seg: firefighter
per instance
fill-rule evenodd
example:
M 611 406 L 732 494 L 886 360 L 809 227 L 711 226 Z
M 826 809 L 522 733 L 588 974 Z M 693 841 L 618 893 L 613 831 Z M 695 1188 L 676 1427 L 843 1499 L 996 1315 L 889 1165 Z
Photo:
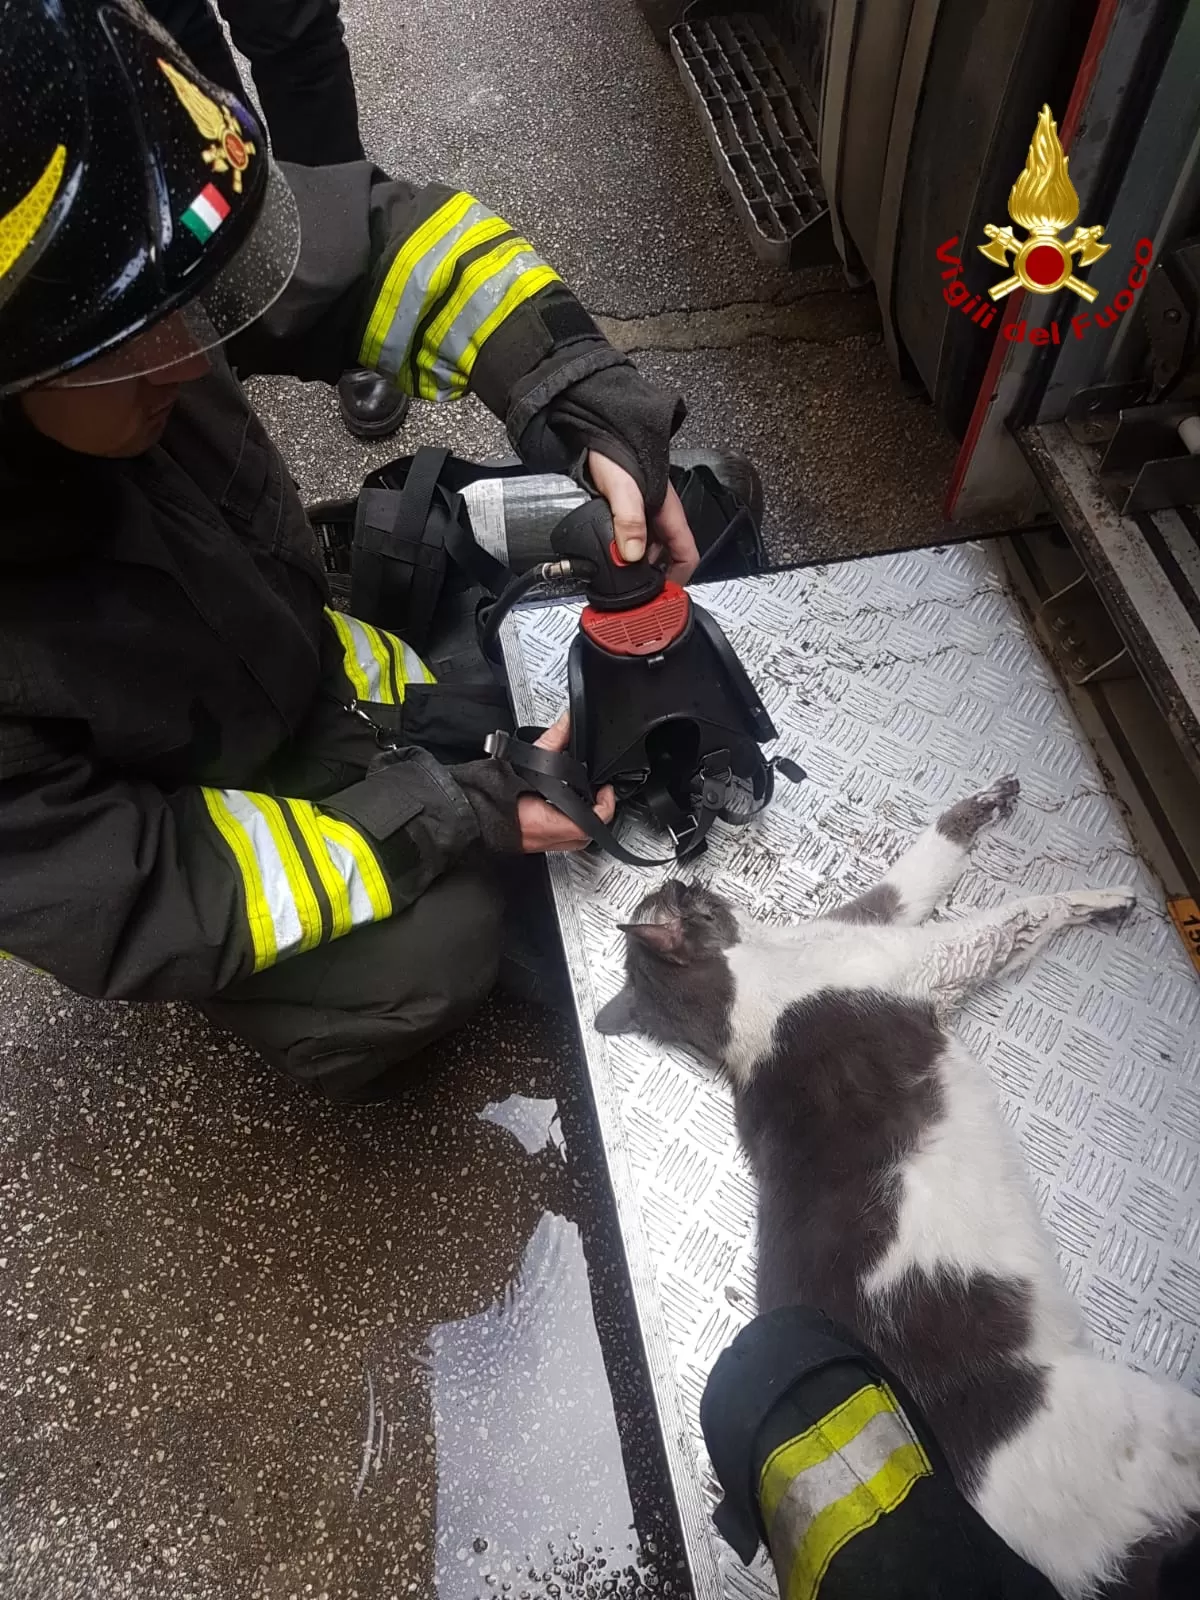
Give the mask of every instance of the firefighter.
M 521 458 L 537 469 L 586 473 L 611 502 L 622 553 L 641 555 L 649 523 L 682 577 L 697 552 L 666 467 L 683 406 L 642 379 L 529 244 L 469 194 L 393 181 L 366 162 L 278 171 L 252 111 L 207 81 L 133 0 L 33 0 L 0 8 L 0 755 L 0 947 L 88 996 L 193 1002 L 280 1067 L 338 1100 L 387 1095 L 423 1047 L 465 1019 L 494 984 L 504 935 L 492 858 L 580 846 L 584 836 L 494 760 L 434 758 L 454 748 L 455 696 L 398 636 L 331 611 L 315 538 L 287 470 L 232 373 L 286 373 L 334 382 L 349 365 L 370 366 L 411 396 L 439 402 L 474 392 L 502 419 Z

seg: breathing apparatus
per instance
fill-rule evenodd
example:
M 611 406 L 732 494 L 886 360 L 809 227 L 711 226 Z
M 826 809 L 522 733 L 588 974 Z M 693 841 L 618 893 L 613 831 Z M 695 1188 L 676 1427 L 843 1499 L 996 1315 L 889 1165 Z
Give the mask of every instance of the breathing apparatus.
M 443 681 L 461 676 L 440 670 L 438 649 L 461 661 L 445 640 L 468 633 L 472 655 L 498 663 L 501 621 L 538 585 L 549 584 L 563 597 L 583 586 L 585 600 L 566 664 L 571 740 L 563 753 L 536 745 L 541 728 L 492 728 L 484 747 L 613 856 L 631 865 L 650 866 L 689 859 L 701 852 L 714 821 L 744 825 L 771 800 L 776 772 L 801 782 L 803 771 L 787 758 L 766 759 L 762 746 L 778 737 L 773 723 L 743 666 L 711 615 L 646 557 L 627 563 L 617 549 L 609 506 L 565 479 L 520 479 L 520 466 L 485 468 L 430 449 L 371 474 L 357 501 L 309 508 L 332 570 L 348 574 L 350 612 L 364 620 L 401 628 Z M 697 580 L 748 575 L 762 567 L 762 546 L 754 513 L 718 476 L 711 465 L 673 460 L 670 474 L 702 553 Z M 619 803 L 642 802 L 671 841 L 671 854 L 650 858 L 632 853 L 593 810 L 598 791 L 611 783 Z M 528 542 L 511 523 L 503 536 L 478 526 L 482 488 L 497 506 L 507 496 L 567 513 Z
M 593 498 L 567 515 L 550 536 L 558 561 L 543 568 L 546 578 L 572 577 L 586 581 L 585 602 L 567 660 L 570 742 L 566 753 L 549 752 L 532 743 L 526 730 L 492 733 L 486 744 L 489 753 L 507 760 L 524 780 L 619 860 L 638 865 L 658 865 L 698 854 L 714 821 L 743 825 L 771 800 L 776 764 L 796 781 L 804 776 L 791 762 L 768 762 L 760 748 L 778 734 L 746 672 L 713 618 L 645 557 L 628 563 L 618 553 L 608 504 Z M 673 854 L 652 860 L 631 853 L 592 810 L 598 789 L 611 783 L 619 801 L 642 800 L 673 842 Z M 484 642 L 494 635 L 504 596 L 486 624 Z

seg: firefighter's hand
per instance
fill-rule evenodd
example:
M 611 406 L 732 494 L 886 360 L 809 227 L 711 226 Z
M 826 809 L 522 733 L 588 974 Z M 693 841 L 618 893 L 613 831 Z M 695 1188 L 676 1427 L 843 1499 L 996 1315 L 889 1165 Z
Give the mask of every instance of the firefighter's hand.
M 640 559 L 646 551 L 647 521 L 642 494 L 635 479 L 618 464 L 593 449 L 588 455 L 588 472 L 596 488 L 607 501 L 612 511 L 616 544 L 623 558 L 632 561 Z M 666 499 L 651 523 L 650 559 L 655 562 L 665 553 L 667 560 L 667 576 L 676 583 L 685 584 L 699 563 L 699 554 L 681 502 L 673 486 L 668 485 Z
M 590 843 L 589 837 L 563 814 L 539 796 L 526 794 L 519 797 L 517 804 L 517 817 L 523 852 L 532 854 L 583 849 Z M 537 746 L 556 752 L 565 750 L 569 737 L 569 719 L 566 712 L 536 740 Z M 594 808 L 597 818 L 606 823 L 612 822 L 615 811 L 615 796 L 611 787 L 607 786 L 601 790 Z

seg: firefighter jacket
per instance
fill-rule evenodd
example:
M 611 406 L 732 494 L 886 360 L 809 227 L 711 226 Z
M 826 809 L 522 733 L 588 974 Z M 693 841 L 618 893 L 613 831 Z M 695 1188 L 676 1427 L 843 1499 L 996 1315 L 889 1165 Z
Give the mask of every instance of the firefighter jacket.
M 401 709 L 407 697 L 436 695 L 425 666 L 399 638 L 331 611 L 317 543 L 286 468 L 221 355 L 208 376 L 185 387 L 158 446 L 129 461 L 73 454 L 36 433 L 9 400 L 0 429 L 0 947 L 90 996 L 201 999 L 263 967 L 401 910 L 480 838 L 482 808 L 465 769 L 445 766 L 414 744 L 370 764 L 375 745 L 361 708 Z M 297 273 L 282 297 L 228 351 L 239 372 L 273 372 L 334 381 L 348 365 L 371 364 L 413 395 L 440 402 L 474 391 L 506 421 L 511 438 L 533 467 L 570 469 L 588 447 L 600 447 L 637 474 L 652 506 L 665 492 L 667 447 L 680 407 L 637 376 L 527 242 L 470 196 L 435 186 L 416 190 L 359 163 L 330 169 L 285 169 L 300 206 L 304 241 Z

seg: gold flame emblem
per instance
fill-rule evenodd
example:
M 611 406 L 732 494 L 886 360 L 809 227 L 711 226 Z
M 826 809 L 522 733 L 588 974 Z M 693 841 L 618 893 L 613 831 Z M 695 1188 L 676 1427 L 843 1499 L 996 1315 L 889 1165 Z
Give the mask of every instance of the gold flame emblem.
M 983 255 L 1000 266 L 1011 267 L 1011 275 L 989 289 L 990 297 L 996 302 L 1020 286 L 1034 293 L 1053 293 L 1066 286 L 1090 304 L 1098 292 L 1074 274 L 1074 266 L 1089 267 L 1111 248 L 1100 242 L 1103 226 L 1077 227 L 1071 239 L 1065 242 L 1058 235 L 1078 218 L 1079 199 L 1068 173 L 1068 165 L 1049 106 L 1043 105 L 1023 170 L 1010 191 L 1008 208 L 1011 221 L 1029 232 L 1022 242 L 1010 227 L 984 226 L 989 243 L 977 247 Z
M 246 138 L 240 123 L 225 106 L 217 103 L 167 61 L 160 58 L 158 64 L 203 139 L 211 142 L 202 152 L 202 159 L 217 174 L 232 172 L 232 184 L 235 194 L 242 193 L 243 175 L 256 151 L 256 145 Z

